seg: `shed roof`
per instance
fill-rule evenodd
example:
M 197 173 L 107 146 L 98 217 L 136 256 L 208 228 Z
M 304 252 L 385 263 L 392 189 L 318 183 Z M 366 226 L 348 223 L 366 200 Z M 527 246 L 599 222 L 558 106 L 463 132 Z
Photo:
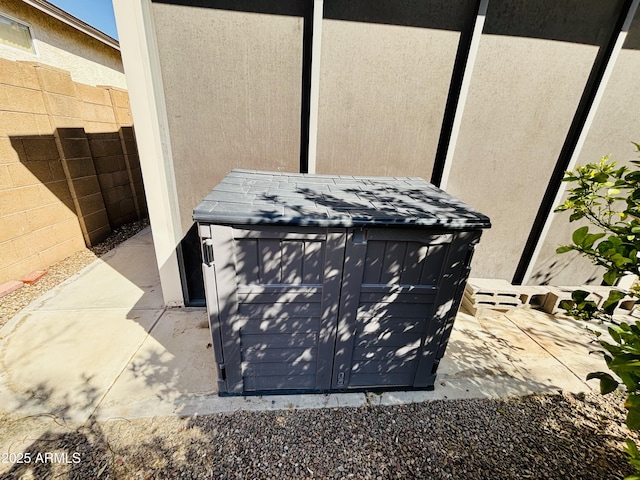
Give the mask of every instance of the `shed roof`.
M 421 178 L 413 177 L 385 177 L 297 174 L 236 169 L 229 173 L 205 198 L 194 210 L 193 219 L 200 222 L 227 224 L 255 224 L 310 225 L 326 227 L 387 226 L 415 225 L 424 226 L 436 226 L 461 229 L 491 227 L 489 218 Z

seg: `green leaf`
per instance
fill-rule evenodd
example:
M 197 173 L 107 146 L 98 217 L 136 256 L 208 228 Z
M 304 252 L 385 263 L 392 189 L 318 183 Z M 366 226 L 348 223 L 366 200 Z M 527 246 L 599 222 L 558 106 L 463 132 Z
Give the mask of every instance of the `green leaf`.
M 627 476 L 622 480 L 640 480 L 640 474 L 632 474 Z
M 623 372 L 619 372 L 619 375 L 624 384 L 628 390 L 632 390 L 638 387 L 638 383 L 635 378 L 631 374 Z
M 583 302 L 589 295 L 589 292 L 582 290 L 576 290 L 572 292 L 571 296 L 573 301 L 577 303 Z
M 604 282 L 608 285 L 613 285 L 616 280 L 617 280 L 618 276 L 618 274 L 616 270 L 609 270 L 604 274 L 603 278 Z
M 602 308 L 605 313 L 611 315 L 617 306 L 620 300 L 625 297 L 625 293 L 621 291 L 617 290 L 611 290 L 607 298 L 602 305 Z
M 624 407 L 628 409 L 635 409 L 640 408 L 640 396 L 632 393 L 631 394 L 630 393 L 625 401 L 624 406 Z
M 625 372 L 637 372 L 640 367 L 640 359 L 634 358 L 630 358 L 629 359 L 630 355 L 623 354 L 619 354 L 614 356 L 613 360 L 608 364 L 609 368 L 618 374 L 621 374 Z
M 589 249 L 597 240 L 605 236 L 605 233 L 598 233 L 596 234 L 588 234 L 582 244 L 582 245 L 585 249 Z
M 640 430 L 640 409 L 630 409 L 627 414 L 626 423 L 629 429 L 634 430 Z
M 620 335 L 618 331 L 615 327 L 611 326 L 609 328 L 608 326 L 608 331 L 613 340 L 617 343 L 621 343 L 621 339 Z
M 560 254 L 568 252 L 574 249 L 574 247 L 572 246 L 567 245 L 556 248 L 556 252 L 558 254 Z
M 595 379 L 600 379 L 600 391 L 602 395 L 607 394 L 613 392 L 617 388 L 619 384 L 610 374 L 603 372 L 592 372 L 587 375 L 586 380 Z
M 622 244 L 622 239 L 616 236 L 610 236 L 608 240 L 611 244 L 614 249 L 618 250 L 619 248 Z
M 617 267 L 622 267 L 627 264 L 632 263 L 633 263 L 632 260 L 626 257 L 619 253 L 615 254 L 611 256 L 611 261 L 613 261 Z
M 584 226 L 574 231 L 574 232 L 572 236 L 572 241 L 577 245 L 582 245 L 588 233 L 588 226 Z
M 634 441 L 630 439 L 626 439 L 626 442 L 625 440 L 626 445 L 624 449 L 626 453 L 628 453 L 632 458 L 636 458 L 640 457 L 640 453 Z
M 570 222 L 572 222 L 580 219 L 584 217 L 586 213 L 579 211 L 571 214 L 569 218 Z
M 607 251 L 612 249 L 614 247 L 613 246 L 612 242 L 608 240 L 604 240 L 598 244 L 597 249 L 600 253 L 604 255 Z

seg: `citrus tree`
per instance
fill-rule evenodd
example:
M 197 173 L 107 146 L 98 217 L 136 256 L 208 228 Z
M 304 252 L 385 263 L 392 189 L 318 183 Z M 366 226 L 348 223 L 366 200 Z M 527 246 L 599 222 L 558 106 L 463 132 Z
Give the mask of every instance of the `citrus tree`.
M 619 166 L 606 155 L 599 162 L 577 167 L 574 172 L 567 171 L 563 180 L 572 184 L 566 201 L 556 208 L 555 212 L 570 211 L 569 221 L 587 220 L 590 225 L 580 227 L 573 232 L 571 243 L 558 248 L 557 253 L 576 251 L 604 269 L 603 282 L 613 286 L 621 277 L 631 274 L 640 276 L 640 161 L 631 161 L 629 166 Z M 606 322 L 610 338 L 604 339 L 598 331 L 592 330 L 603 350 L 603 355 L 610 372 L 592 372 L 586 379 L 599 379 L 601 394 L 608 394 L 623 384 L 627 394 L 625 404 L 627 410 L 626 423 L 630 430 L 640 430 L 640 322 L 619 322 L 614 319 L 614 312 L 622 298 L 629 297 L 637 303 L 640 299 L 640 289 L 636 285 L 628 292 L 614 287 L 602 305 L 598 306 L 595 302 L 588 300 L 588 292 L 581 290 L 572 291 L 572 300 L 561 305 L 571 317 L 581 320 Z M 634 441 L 627 439 L 625 450 L 637 472 L 624 480 L 640 480 L 640 453 Z M 634 143 L 636 149 L 640 153 L 640 144 Z

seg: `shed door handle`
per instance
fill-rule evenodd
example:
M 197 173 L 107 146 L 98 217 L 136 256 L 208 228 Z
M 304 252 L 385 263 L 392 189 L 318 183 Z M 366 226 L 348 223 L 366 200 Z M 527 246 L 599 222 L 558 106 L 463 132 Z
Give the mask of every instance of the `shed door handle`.
M 213 241 L 210 239 L 205 239 L 203 242 L 203 257 L 204 263 L 210 266 L 214 262 L 213 247 Z

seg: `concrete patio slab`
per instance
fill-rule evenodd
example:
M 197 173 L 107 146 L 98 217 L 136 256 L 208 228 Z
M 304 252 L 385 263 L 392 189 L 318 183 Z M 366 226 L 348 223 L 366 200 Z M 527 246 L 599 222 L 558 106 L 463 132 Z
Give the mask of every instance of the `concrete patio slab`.
M 584 381 L 588 373 L 596 371 L 606 371 L 607 367 L 603 357 L 595 352 L 600 348 L 593 342 L 595 337 L 586 330 L 587 324 L 583 322 L 579 322 L 569 318 L 558 316 L 553 316 L 532 310 L 522 310 L 509 315 L 509 320 L 576 376 Z M 602 325 L 588 323 L 589 328 L 601 330 L 605 330 Z M 597 386 L 597 382 L 593 382 L 593 387 Z
M 496 335 L 498 329 L 509 330 L 514 327 L 508 319 L 512 312 L 511 310 L 507 315 L 500 317 L 492 327 L 487 329 L 487 323 L 462 312 L 457 315 L 452 334 L 438 371 L 436 387 L 432 395 L 436 399 L 451 398 L 490 398 L 523 395 L 534 392 L 544 392 L 558 390 L 553 386 L 539 382 L 535 379 L 525 376 L 517 366 L 520 350 L 506 339 Z M 549 356 L 540 348 L 530 343 L 530 355 L 543 358 Z M 482 308 L 479 313 L 485 316 L 500 313 Z
M 129 363 L 134 353 L 144 341 L 152 327 L 163 312 L 162 310 L 137 310 L 133 319 L 129 310 L 110 309 L 95 313 L 85 310 L 47 311 L 32 311 L 25 314 L 14 331 L 0 342 L 0 403 L 2 410 L 27 415 L 50 414 L 65 420 L 86 421 L 117 378 Z
M 155 254 L 152 244 L 150 229 L 147 228 L 115 249 L 109 252 L 55 289 L 47 293 L 26 308 L 31 311 L 71 310 L 86 309 L 101 310 L 115 308 L 144 309 L 158 309 L 164 306 L 155 259 Z
M 460 312 L 457 316 L 452 333 L 447 346 L 446 353 L 438 368 L 438 378 L 461 378 L 482 377 L 495 375 L 499 372 L 508 373 L 505 369 L 510 367 L 506 357 L 493 345 L 496 340 L 489 332 L 483 329 L 476 317 Z
M 509 319 L 518 313 L 513 311 L 508 314 L 495 311 L 486 310 L 478 320 L 483 329 L 491 333 L 497 340 L 494 346 L 504 354 L 515 371 L 515 376 L 523 381 L 537 385 L 533 392 L 566 391 L 575 393 L 586 391 L 590 388 L 582 379 L 577 376 L 513 323 Z M 585 349 L 585 355 L 589 354 Z
M 150 411 L 165 415 L 180 414 L 189 398 L 210 395 L 217 396 L 217 378 L 206 311 L 202 309 L 174 309 L 166 311 L 156 324 L 101 403 L 96 414 L 102 417 L 118 416 L 131 417 L 139 417 Z

